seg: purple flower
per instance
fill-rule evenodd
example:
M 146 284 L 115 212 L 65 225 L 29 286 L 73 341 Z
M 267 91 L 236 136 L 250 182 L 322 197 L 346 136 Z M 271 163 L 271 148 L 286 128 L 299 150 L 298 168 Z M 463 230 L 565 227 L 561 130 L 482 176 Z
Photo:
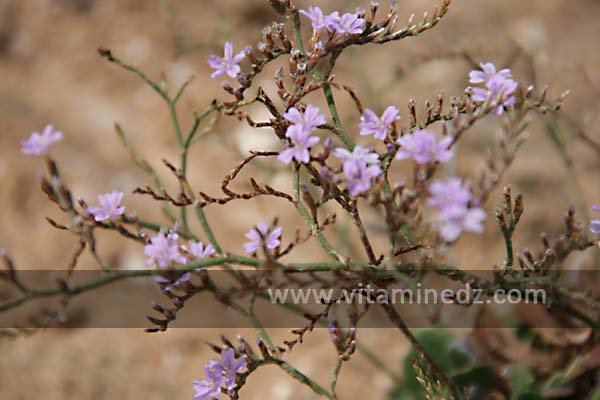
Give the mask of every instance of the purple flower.
M 319 108 L 310 104 L 308 104 L 303 114 L 297 108 L 293 107 L 283 114 L 284 118 L 292 124 L 288 129 L 295 126 L 300 127 L 302 131 L 311 133 L 318 127 L 325 124 L 326 120 L 324 114 L 321 113 Z
M 339 13 L 337 11 L 325 17 L 325 26 L 329 32 L 335 32 L 342 34 L 359 34 L 363 33 L 365 20 L 362 18 L 360 18 L 358 14 L 346 13 L 340 17 Z
M 454 207 L 440 212 L 439 216 L 440 220 L 437 227 L 442 238 L 448 242 L 452 242 L 458 239 L 463 231 L 481 234 L 484 230 L 483 222 L 487 218 L 485 211 L 480 208 Z
M 380 166 L 379 157 L 377 153 L 371 152 L 371 150 L 357 145 L 352 152 L 342 148 L 336 148 L 333 153 L 337 157 L 343 160 L 343 171 L 346 177 L 348 185 L 348 191 L 351 197 L 357 197 L 371 188 L 373 179 L 379 177 L 382 173 Z
M 310 154 L 309 149 L 319 142 L 319 138 L 310 136 L 310 135 L 317 127 L 326 123 L 325 116 L 321 113 L 319 108 L 309 104 L 304 113 L 300 112 L 297 108 L 292 107 L 284 114 L 284 118 L 291 123 L 286 132 L 286 137 L 291 140 L 292 146 L 283 151 L 277 158 L 285 164 L 289 164 L 294 159 L 299 162 L 306 163 L 310 162 Z
M 388 130 L 393 123 L 401 118 L 399 115 L 399 111 L 394 105 L 386 108 L 381 118 L 376 115 L 375 112 L 370 109 L 366 109 L 361 119 L 361 123 L 359 125 L 361 135 L 374 135 L 375 139 L 384 140 L 387 136 Z
M 44 155 L 48 153 L 51 145 L 59 141 L 64 137 L 61 131 L 54 131 L 52 125 L 48 124 L 44 129 L 42 133 L 35 132 L 30 135 L 28 139 L 21 142 L 21 153 L 25 155 Z
M 206 365 L 211 372 L 206 374 L 211 378 L 216 380 L 216 378 L 220 376 L 224 381 L 226 389 L 231 392 L 235 386 L 236 374 L 240 373 L 247 367 L 246 356 L 244 355 L 236 359 L 234 350 L 230 348 L 224 348 L 221 352 L 221 360 L 212 360 Z
M 233 78 L 237 77 L 241 70 L 238 64 L 244 59 L 249 51 L 248 47 L 237 55 L 233 55 L 233 46 L 231 42 L 226 42 L 224 46 L 224 57 L 222 58 L 214 54 L 209 57 L 208 62 L 210 67 L 216 70 L 210 77 L 214 79 L 224 74 L 226 74 Z
M 322 10 L 318 7 L 309 6 L 308 11 L 304 10 L 300 10 L 299 12 L 309 18 L 311 22 L 312 26 L 314 32 L 317 32 L 324 28 L 325 28 L 325 18 Z
M 88 208 L 87 211 L 94 216 L 95 221 L 102 222 L 121 215 L 125 212 L 125 206 L 120 206 L 123 196 L 123 192 L 114 191 L 113 192 L 100 195 L 98 195 L 99 206 L 93 206 Z
M 264 245 L 267 249 L 271 250 L 276 248 L 281 244 L 280 239 L 282 232 L 282 227 L 276 226 L 270 229 L 266 222 L 262 222 L 250 229 L 246 235 L 246 237 L 252 241 L 244 244 L 243 246 L 246 253 L 250 254 L 254 253 Z
M 436 226 L 440 234 L 446 241 L 451 242 L 455 241 L 463 231 L 478 233 L 483 232 L 483 222 L 486 218 L 485 212 L 480 208 L 474 207 L 469 209 L 469 203 L 472 198 L 471 188 L 468 183 L 463 184 L 462 180 L 456 177 L 452 177 L 444 181 L 436 180 L 429 185 L 429 190 L 432 195 L 427 201 L 428 205 L 438 210 L 438 221 Z
M 177 229 L 177 223 L 172 231 L 167 234 L 163 231 L 160 232 L 149 240 L 151 242 L 144 247 L 144 255 L 149 258 L 146 263 L 147 266 L 154 264 L 161 268 L 166 268 L 172 265 L 173 262 L 180 264 L 187 264 L 187 259 L 180 251 L 180 247 L 178 241 L 180 236 L 176 233 Z
M 203 259 L 215 253 L 214 247 L 210 244 L 205 245 L 201 242 L 190 241 L 187 246 L 183 245 L 181 247 L 182 250 L 194 257 L 199 259 Z
M 466 207 L 472 197 L 471 189 L 468 183 L 463 184 L 461 179 L 457 177 L 452 177 L 443 181 L 441 180 L 434 180 L 429 186 L 429 190 L 432 195 L 427 201 L 428 205 L 439 210 L 450 209 L 456 207 Z
M 471 71 L 469 75 L 470 79 L 470 83 L 477 84 L 481 83 L 485 83 L 494 77 L 498 76 L 509 80 L 512 76 L 510 69 L 503 69 L 497 72 L 494 63 L 480 63 L 481 70 L 475 70 Z
M 420 164 L 425 164 L 431 162 L 446 162 L 452 158 L 453 153 L 450 147 L 453 139 L 449 136 L 445 136 L 439 141 L 436 140 L 436 135 L 433 131 L 417 129 L 412 133 L 398 138 L 397 142 L 401 147 L 396 156 L 399 159 L 407 159 L 411 158 Z
M 512 79 L 512 74 L 510 69 L 503 69 L 497 72 L 493 63 L 480 63 L 481 71 L 475 70 L 470 72 L 470 83 L 477 84 L 485 84 L 486 88 L 477 87 L 473 89 L 473 101 L 482 103 L 489 99 L 494 101 L 502 94 L 499 101 L 500 105 L 491 112 L 499 116 L 505 111 L 506 107 L 516 104 L 516 99 L 514 93 L 518 86 L 518 82 Z
M 173 281 L 170 280 L 159 275 L 154 277 L 154 281 L 161 285 L 161 288 L 166 291 L 169 292 L 174 288 L 184 283 L 189 281 L 191 277 L 191 272 L 186 272 L 180 276 L 180 277 Z M 200 268 L 195 271 L 202 270 L 204 268 Z
M 194 400 L 211 400 L 217 397 L 221 392 L 221 385 L 223 380 L 223 376 L 212 371 L 209 363 L 205 367 L 205 374 L 211 378 L 204 380 L 194 380 L 194 389 L 195 393 L 193 399 Z
M 294 159 L 299 162 L 304 163 L 308 163 L 310 160 L 310 148 L 318 143 L 320 139 L 315 136 L 310 136 L 310 133 L 304 131 L 300 125 L 293 125 L 287 128 L 286 136 L 291 140 L 292 145 L 278 155 L 278 160 L 287 165 Z
M 600 220 L 596 219 L 595 220 L 591 220 L 590 227 L 590 231 L 596 234 L 600 234 Z M 591 206 L 592 210 L 593 210 L 599 213 L 600 213 L 600 206 L 596 205 L 593 205 Z

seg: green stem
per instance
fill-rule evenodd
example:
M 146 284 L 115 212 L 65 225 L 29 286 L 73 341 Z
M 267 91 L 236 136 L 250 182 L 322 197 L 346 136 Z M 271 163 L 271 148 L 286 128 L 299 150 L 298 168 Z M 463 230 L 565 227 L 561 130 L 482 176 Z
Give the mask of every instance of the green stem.
M 293 184 L 294 188 L 294 195 L 296 202 L 296 208 L 305 220 L 309 229 L 313 235 L 315 235 L 319 244 L 331 257 L 333 259 L 337 261 L 342 261 L 341 256 L 337 253 L 333 247 L 319 230 L 319 228 L 303 204 L 301 199 L 300 186 L 300 171 L 299 166 L 296 162 L 296 171 L 294 174 L 294 180 Z
M 206 217 L 204 210 L 200 207 L 196 207 L 196 215 L 208 239 L 215 249 L 218 254 L 224 254 L 222 249 L 217 240 L 214 234 Z

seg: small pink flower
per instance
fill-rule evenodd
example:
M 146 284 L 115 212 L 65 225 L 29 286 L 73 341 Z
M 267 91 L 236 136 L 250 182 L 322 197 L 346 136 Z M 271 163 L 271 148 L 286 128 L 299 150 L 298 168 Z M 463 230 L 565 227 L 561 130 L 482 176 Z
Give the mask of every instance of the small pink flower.
M 239 64 L 246 56 L 249 52 L 249 48 L 243 49 L 245 50 L 235 55 L 233 53 L 233 44 L 230 42 L 226 42 L 224 46 L 224 57 L 220 57 L 214 54 L 209 57 L 208 62 L 210 67 L 216 70 L 211 76 L 213 79 L 225 74 L 233 78 L 237 77 L 241 71 Z
M 376 139 L 383 140 L 387 137 L 388 132 L 393 123 L 401 118 L 399 115 L 399 111 L 394 105 L 386 108 L 382 116 L 380 117 L 373 111 L 370 109 L 366 109 L 364 113 L 361 117 L 361 122 L 359 125 L 361 135 L 373 135 Z
M 313 32 L 317 32 L 326 27 L 325 21 L 325 17 L 321 9 L 318 7 L 309 6 L 308 11 L 304 10 L 300 10 L 299 12 L 309 18 L 311 22 L 313 28 Z
M 201 242 L 190 241 L 187 246 L 182 244 L 181 249 L 188 253 L 194 257 L 199 259 L 203 259 L 215 253 L 214 247 L 210 244 L 205 245 Z
M 332 154 L 343 161 L 343 171 L 347 181 L 348 191 L 351 197 L 356 198 L 362 193 L 367 192 L 372 186 L 372 180 L 381 176 L 382 172 L 379 159 L 379 155 L 368 148 L 364 148 L 358 145 L 351 152 L 344 148 L 335 148 Z
M 475 70 L 470 72 L 470 83 L 477 84 L 485 84 L 486 88 L 480 87 L 473 88 L 473 100 L 478 103 L 482 103 L 488 100 L 495 101 L 500 95 L 499 106 L 492 111 L 493 114 L 500 115 L 504 113 L 507 107 L 515 104 L 516 100 L 514 93 L 518 86 L 518 82 L 512 79 L 512 74 L 510 69 L 503 69 L 497 72 L 493 63 L 480 63 L 481 71 Z
M 100 222 L 112 219 L 113 217 L 117 217 L 123 214 L 125 210 L 125 206 L 120 206 L 123 196 L 123 192 L 113 191 L 113 192 L 100 195 L 98 197 L 99 206 L 93 206 L 88 208 L 87 211 L 94 216 L 95 221 Z
M 27 140 L 21 141 L 21 153 L 27 155 L 44 155 L 48 153 L 51 145 L 59 141 L 64 137 L 61 131 L 54 131 L 52 126 L 50 124 L 46 126 L 41 134 L 36 132 L 32 133 Z
M 263 245 L 270 250 L 277 248 L 281 244 L 280 239 L 282 232 L 282 228 L 279 226 L 275 226 L 271 229 L 266 222 L 262 222 L 250 229 L 246 235 L 246 237 L 252 241 L 244 244 L 243 246 L 246 253 L 251 254 L 257 252 Z
M 148 267 L 154 264 L 161 268 L 166 268 L 171 267 L 173 263 L 184 264 L 188 262 L 187 258 L 180 252 L 179 237 L 177 232 L 178 224 L 176 223 L 173 229 L 168 233 L 161 231 L 156 235 L 150 239 L 150 243 L 144 247 L 144 255 L 148 258 L 146 264 Z
M 398 138 L 397 142 L 401 147 L 396 156 L 399 159 L 407 159 L 411 158 L 420 164 L 425 164 L 431 162 L 445 162 L 451 159 L 453 155 L 453 151 L 449 149 L 453 139 L 449 136 L 446 136 L 437 142 L 435 131 L 417 129 L 412 133 Z

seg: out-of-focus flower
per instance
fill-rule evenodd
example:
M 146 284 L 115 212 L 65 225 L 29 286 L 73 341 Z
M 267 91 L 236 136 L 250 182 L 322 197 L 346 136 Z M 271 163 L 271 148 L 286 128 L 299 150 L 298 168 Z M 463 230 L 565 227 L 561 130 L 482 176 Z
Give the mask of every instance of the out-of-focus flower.
M 336 148 L 332 153 L 337 157 L 343 160 L 343 171 L 346 177 L 348 187 L 348 191 L 351 197 L 356 197 L 367 191 L 371 188 L 373 179 L 379 177 L 382 173 L 380 166 L 379 157 L 377 153 L 371 152 L 371 150 L 357 145 L 352 152 L 342 148 Z
M 401 147 L 396 156 L 399 159 L 407 159 L 411 158 L 420 164 L 425 164 L 431 162 L 445 162 L 451 159 L 453 155 L 453 151 L 449 149 L 453 139 L 449 136 L 446 136 L 437 142 L 435 131 L 417 129 L 413 133 L 405 135 L 399 138 L 397 142 Z
M 308 17 L 311 22 L 312 26 L 314 32 L 317 32 L 324 28 L 325 28 L 325 17 L 321 9 L 318 7 L 309 6 L 308 11 L 304 10 L 300 10 L 300 13 Z
M 48 153 L 51 145 L 59 141 L 64 137 L 61 131 L 54 131 L 53 126 L 49 124 L 44 129 L 42 133 L 34 132 L 25 140 L 21 142 L 21 153 L 27 155 L 44 155 Z
M 150 266 L 155 264 L 160 268 L 166 268 L 170 266 L 174 263 L 183 264 L 187 264 L 187 259 L 180 251 L 179 240 L 179 236 L 177 233 L 177 223 L 171 232 L 167 233 L 162 231 L 150 239 L 150 243 L 144 247 L 144 254 L 148 259 L 145 265 Z
M 210 67 L 217 70 L 211 74 L 211 78 L 216 78 L 224 74 L 226 74 L 233 78 L 237 77 L 241 70 L 240 66 L 238 64 L 245 58 L 249 51 L 249 48 L 244 49 L 243 51 L 235 55 L 233 53 L 233 44 L 230 42 L 226 42 L 224 46 L 224 58 L 214 54 L 209 57 L 208 62 Z
M 308 163 L 310 160 L 310 148 L 318 143 L 320 139 L 315 136 L 310 136 L 310 133 L 306 132 L 300 125 L 292 125 L 287 129 L 286 136 L 291 140 L 292 145 L 278 155 L 278 159 L 283 163 L 287 165 L 294 159 L 299 162 L 304 163 Z
M 596 234 L 600 234 L 600 220 L 598 219 L 592 219 L 590 225 L 590 231 Z M 596 205 L 592 205 L 591 208 L 595 211 L 599 213 L 600 213 L 600 206 Z
M 507 107 L 516 104 L 516 99 L 514 93 L 518 86 L 518 82 L 512 79 L 512 74 L 510 69 L 503 69 L 497 72 L 493 63 L 480 63 L 481 71 L 475 70 L 470 72 L 470 83 L 477 84 L 485 84 L 486 88 L 477 87 L 473 89 L 473 99 L 475 102 L 482 103 L 489 99 L 494 101 L 501 95 L 499 102 L 501 104 L 491 112 L 497 115 L 504 113 Z
M 361 19 L 358 14 L 348 13 L 344 13 L 341 17 L 337 11 L 325 17 L 325 26 L 329 32 L 336 32 L 340 34 L 359 34 L 363 33 L 365 21 L 362 17 Z
M 427 201 L 428 205 L 439 210 L 452 209 L 456 207 L 465 207 L 472 198 L 471 188 L 468 183 L 463 184 L 461 179 L 457 177 L 452 177 L 445 180 L 434 180 L 429 186 L 429 190 L 432 196 Z
M 120 205 L 124 194 L 122 192 L 114 191 L 113 192 L 100 195 L 98 197 L 99 206 L 93 206 L 88 208 L 87 211 L 94 216 L 95 221 L 102 222 L 119 216 L 123 214 L 125 210 L 125 207 Z
M 486 214 L 483 209 L 476 207 L 469 207 L 469 203 L 472 198 L 471 190 L 469 184 L 463 184 L 461 178 L 453 177 L 443 181 L 439 180 L 432 182 L 429 186 L 429 190 L 432 195 L 427 201 L 428 205 L 438 210 L 438 220 L 436 224 L 437 229 L 441 236 L 448 242 L 452 242 L 458 239 L 462 232 L 483 233 L 483 222 L 486 218 Z
M 234 350 L 230 348 L 224 348 L 221 352 L 221 359 L 211 360 L 207 365 L 211 373 L 206 375 L 212 378 L 217 378 L 217 376 L 221 376 L 224 381 L 225 387 L 229 392 L 235 387 L 236 375 L 246 369 L 247 365 L 246 356 L 244 355 L 236 359 Z
M 389 129 L 394 122 L 400 119 L 399 110 L 393 106 L 388 106 L 380 118 L 375 112 L 370 109 L 366 109 L 364 113 L 361 117 L 361 122 L 359 125 L 361 135 L 373 135 L 376 139 L 383 140 L 387 137 Z
M 223 380 L 223 376 L 219 374 L 212 372 L 210 368 L 210 363 L 205 366 L 205 374 L 211 378 L 203 380 L 194 380 L 194 389 L 195 393 L 193 399 L 196 400 L 212 400 L 216 398 L 221 392 L 221 385 Z
M 246 253 L 250 254 L 254 253 L 264 246 L 270 250 L 277 248 L 281 244 L 280 239 L 282 232 L 282 228 L 279 226 L 274 226 L 273 228 L 269 228 L 269 226 L 266 222 L 262 222 L 251 228 L 245 236 L 251 241 L 244 244 L 243 246 Z
M 214 247 L 210 244 L 205 245 L 201 242 L 190 241 L 187 246 L 182 244 L 181 249 L 196 258 L 203 259 L 215 253 Z
M 452 242 L 458 239 L 462 232 L 482 233 L 484 231 L 484 227 L 483 223 L 487 217 L 485 211 L 479 207 L 469 208 L 465 207 L 455 207 L 440 211 L 440 219 L 438 227 L 438 230 L 441 236 L 448 242 Z

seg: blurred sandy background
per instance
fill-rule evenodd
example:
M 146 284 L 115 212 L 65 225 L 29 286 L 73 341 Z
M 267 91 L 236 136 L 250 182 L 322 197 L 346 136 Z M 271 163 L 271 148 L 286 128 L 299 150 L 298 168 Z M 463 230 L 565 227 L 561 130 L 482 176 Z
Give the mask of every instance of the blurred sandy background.
M 52 230 L 43 217 L 60 217 L 38 189 L 35 173 L 43 167 L 38 160 L 20 155 L 19 142 L 51 121 L 66 137 L 52 151 L 75 194 L 93 202 L 97 194 L 116 188 L 126 192 L 125 205 L 149 219 L 166 222 L 152 201 L 129 194 L 136 187 L 150 182 L 130 161 L 114 133 L 113 122 L 119 121 L 140 153 L 169 181 L 160 159 L 179 159 L 168 113 L 160 98 L 137 78 L 102 60 L 96 53 L 97 46 L 109 47 L 124 60 L 138 65 L 156 80 L 164 73 L 172 92 L 191 76 L 195 77 L 179 107 L 182 123 L 188 128 L 193 112 L 205 108 L 214 97 L 225 98 L 217 80 L 211 80 L 206 60 L 210 53 L 221 53 L 224 40 L 233 40 L 237 49 L 260 40 L 260 28 L 277 18 L 266 0 L 168 0 L 0 0 L 0 247 L 8 249 L 21 268 L 55 268 L 66 265 L 77 245 L 72 235 Z M 568 114 L 585 125 L 587 134 L 598 142 L 598 98 L 600 94 L 600 56 L 596 39 L 600 36 L 600 2 L 591 0 L 508 0 L 502 1 L 456 0 L 447 16 L 437 28 L 421 36 L 387 45 L 349 50 L 340 60 L 335 76 L 356 89 L 366 106 L 379 109 L 394 103 L 405 113 L 408 99 L 433 99 L 437 90 L 458 96 L 467 85 L 469 66 L 462 57 L 451 56 L 420 64 L 429 55 L 466 52 L 475 59 L 502 64 L 514 59 L 519 47 L 531 55 L 538 84 L 550 83 L 554 98 L 567 88 L 573 92 L 565 108 Z M 217 338 L 218 330 L 173 330 L 161 335 L 149 335 L 137 330 L 56 330 L 18 341 L 0 341 L 0 399 L 30 399 L 41 395 L 47 399 L 140 399 L 191 398 L 192 380 L 203 377 L 202 365 L 212 356 L 203 342 Z M 526 210 L 515 245 L 538 245 L 534 242 L 543 229 L 553 235 L 561 229 L 562 216 L 568 204 L 600 203 L 599 157 L 569 129 L 562 129 L 581 193 L 577 194 L 573 181 L 539 118 L 529 128 L 531 136 L 504 181 L 525 195 Z M 269 131 L 252 130 L 234 120 L 225 118 L 211 134 L 191 149 L 190 179 L 193 187 L 216 195 L 222 177 L 250 150 L 276 146 Z M 248 226 L 275 216 L 271 203 L 258 201 L 206 210 L 223 245 L 238 253 Z M 384 398 L 391 381 L 357 356 L 341 371 L 340 398 Z M 455 263 L 475 267 L 502 263 L 503 249 L 493 218 L 489 218 L 485 235 L 466 237 L 452 257 Z M 246 398 L 307 399 L 313 395 L 274 368 L 254 374 L 241 395 Z M 326 386 L 335 355 L 325 332 L 316 332 L 289 359 Z M 460 149 L 461 157 L 452 167 L 460 175 L 473 178 L 498 127 L 491 118 L 469 132 Z M 100 256 L 119 268 L 140 268 L 144 263 L 140 247 L 109 234 L 98 235 Z M 358 337 L 397 370 L 406 345 L 398 332 L 384 329 L 365 331 Z M 399 0 L 401 15 L 423 14 L 435 1 Z M 314 1 L 328 11 L 368 6 L 367 0 Z M 533 78 L 527 62 L 520 58 L 512 65 L 516 78 L 526 86 Z M 338 96 L 346 127 L 359 121 L 345 96 Z M 273 172 L 264 179 L 284 191 L 291 186 L 286 172 Z M 298 223 L 289 207 L 282 204 L 280 215 L 292 227 Z M 293 259 L 300 259 L 318 247 L 308 245 Z M 498 202 L 497 192 L 485 209 L 491 211 Z M 95 266 L 89 257 L 83 257 L 81 266 Z M 281 341 L 290 335 L 279 330 L 274 337 Z M 271 78 L 274 68 L 266 70 L 264 80 Z M 574 263 L 586 263 L 585 255 Z

